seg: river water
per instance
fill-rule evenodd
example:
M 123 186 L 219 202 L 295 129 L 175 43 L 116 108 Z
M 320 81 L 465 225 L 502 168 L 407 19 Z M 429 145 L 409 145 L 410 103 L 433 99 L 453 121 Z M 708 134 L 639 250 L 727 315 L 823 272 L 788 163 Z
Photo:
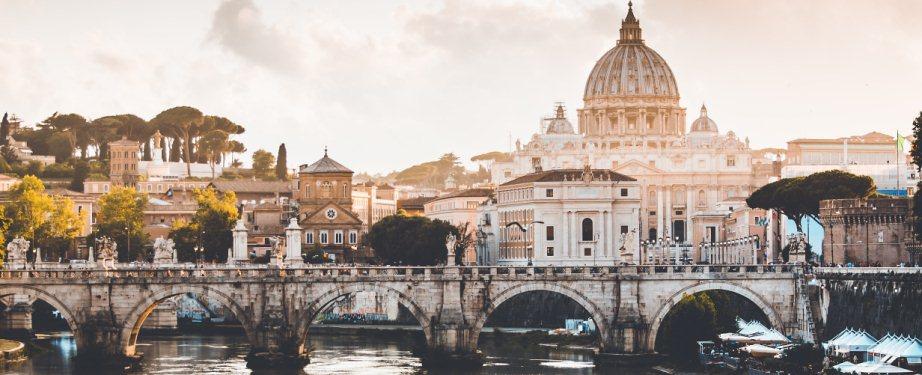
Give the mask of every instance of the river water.
M 422 368 L 419 359 L 411 353 L 415 344 L 413 339 L 396 335 L 383 337 L 366 335 L 326 333 L 311 335 L 309 346 L 311 350 L 311 363 L 303 369 L 306 374 L 425 374 L 462 373 L 458 372 L 427 370 Z M 251 374 L 244 359 L 250 347 L 242 335 L 229 333 L 208 333 L 204 334 L 185 334 L 177 336 L 162 336 L 142 335 L 138 343 L 138 350 L 144 354 L 141 367 L 135 374 Z M 570 350 L 542 347 L 524 349 L 520 346 L 492 343 L 482 343 L 481 349 L 487 357 L 484 368 L 466 374 L 649 374 L 648 370 L 630 369 L 598 368 L 593 365 L 591 352 L 583 350 Z M 70 358 L 75 352 L 74 342 L 70 334 L 40 336 L 38 344 L 47 348 L 25 362 L 0 371 L 7 374 L 103 374 L 98 370 L 75 372 Z M 289 374 L 293 372 L 258 372 L 266 375 Z

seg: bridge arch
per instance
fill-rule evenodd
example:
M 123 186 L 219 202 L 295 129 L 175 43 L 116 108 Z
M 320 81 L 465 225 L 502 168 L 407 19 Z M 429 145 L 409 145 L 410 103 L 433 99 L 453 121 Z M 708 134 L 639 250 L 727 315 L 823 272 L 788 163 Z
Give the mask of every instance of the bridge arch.
M 175 284 L 155 290 L 147 295 L 132 308 L 122 323 L 122 329 L 120 339 L 121 348 L 126 356 L 135 355 L 137 338 L 144 322 L 159 303 L 168 298 L 187 293 L 195 293 L 213 298 L 232 311 L 241 324 L 250 343 L 255 341 L 255 333 L 252 327 L 250 318 L 245 311 L 233 298 L 213 287 L 198 285 Z
M 74 337 L 74 341 L 78 346 L 77 348 L 79 352 L 79 345 L 81 342 L 81 333 L 78 325 L 73 313 L 68 306 L 53 295 L 39 288 L 28 286 L 0 286 L 0 298 L 12 295 L 28 295 L 32 301 L 37 300 L 41 300 L 49 304 L 59 312 L 61 316 L 67 323 Z
M 684 288 L 673 295 L 659 308 L 651 323 L 649 331 L 646 340 L 646 350 L 652 353 L 655 349 L 655 343 L 658 332 L 663 320 L 672 308 L 687 295 L 693 295 L 697 293 L 712 290 L 719 290 L 732 292 L 747 299 L 756 305 L 764 314 L 769 320 L 773 328 L 778 329 L 783 332 L 784 328 L 783 321 L 777 311 L 759 295 L 748 288 L 728 282 L 704 282 Z
M 384 294 L 392 294 L 398 299 L 398 303 L 404 306 L 420 324 L 426 340 L 427 344 L 433 343 L 433 333 L 431 329 L 431 324 L 432 316 L 424 311 L 413 299 L 402 292 L 388 286 L 376 283 L 359 282 L 337 287 L 324 293 L 312 301 L 307 307 L 301 321 L 304 322 L 299 336 L 302 345 L 307 338 L 309 328 L 318 315 L 322 313 L 330 304 L 344 296 L 360 292 L 372 292 Z
M 517 284 L 511 287 L 504 289 L 494 297 L 488 300 L 484 307 L 482 312 L 475 321 L 473 327 L 473 343 L 477 343 L 481 332 L 487 320 L 494 311 L 501 305 L 508 300 L 516 296 L 527 292 L 538 291 L 543 291 L 561 294 L 570 298 L 584 308 L 591 316 L 597 327 L 602 347 L 611 342 L 610 331 L 610 322 L 602 309 L 580 292 L 572 288 L 560 283 L 530 281 Z

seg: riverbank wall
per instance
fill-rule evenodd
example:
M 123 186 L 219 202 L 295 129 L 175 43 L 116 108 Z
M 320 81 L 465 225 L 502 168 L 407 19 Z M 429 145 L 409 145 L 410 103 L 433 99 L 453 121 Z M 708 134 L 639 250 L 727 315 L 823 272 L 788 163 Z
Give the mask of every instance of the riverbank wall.
M 863 329 L 879 338 L 888 333 L 919 336 L 922 332 L 922 273 L 843 273 L 835 274 L 821 275 L 822 295 L 821 303 L 826 314 L 822 340 L 828 340 L 846 328 Z

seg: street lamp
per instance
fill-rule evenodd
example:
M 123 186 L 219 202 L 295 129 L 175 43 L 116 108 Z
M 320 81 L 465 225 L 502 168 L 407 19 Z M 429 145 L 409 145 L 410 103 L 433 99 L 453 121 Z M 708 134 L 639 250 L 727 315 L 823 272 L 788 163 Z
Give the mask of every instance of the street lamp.
M 126 250 L 128 259 L 130 260 L 131 252 L 130 234 L 128 225 L 127 224 L 124 228 L 126 237 L 127 248 Z
M 514 221 L 506 224 L 506 228 L 509 228 L 513 226 L 517 227 L 523 234 L 523 242 L 525 245 L 526 250 L 526 254 L 528 261 L 527 265 L 532 267 L 532 256 L 534 241 L 532 244 L 532 248 L 530 252 L 527 242 L 527 234 L 529 226 L 534 226 L 534 224 L 544 224 L 544 221 L 532 221 L 525 224 L 524 226 L 518 222 Z

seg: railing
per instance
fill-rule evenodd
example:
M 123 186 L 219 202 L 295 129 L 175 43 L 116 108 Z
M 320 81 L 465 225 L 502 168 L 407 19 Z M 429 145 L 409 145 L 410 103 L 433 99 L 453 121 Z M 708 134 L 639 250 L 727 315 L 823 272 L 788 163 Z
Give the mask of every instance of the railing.
M 815 267 L 813 273 L 820 274 L 826 273 L 827 274 L 909 274 L 922 273 L 922 267 Z
M 428 267 L 350 266 L 318 266 L 308 265 L 289 267 L 280 267 L 265 265 L 209 265 L 198 267 L 190 264 L 172 265 L 168 267 L 161 267 L 142 265 L 120 265 L 115 269 L 94 268 L 73 269 L 44 267 L 35 269 L 0 270 L 0 280 L 25 279 L 89 279 L 93 278 L 126 279 L 138 278 L 153 282 L 157 279 L 186 278 L 219 278 L 225 280 L 274 277 L 283 278 L 329 279 L 342 277 L 353 278 L 388 278 L 407 279 L 458 278 L 473 279 L 490 277 L 505 278 L 589 277 L 600 278 L 619 276 L 643 276 L 698 275 L 721 274 L 725 276 L 740 275 L 793 273 L 802 267 L 794 265 L 636 265 L 614 266 L 495 266 L 454 267 L 432 266 Z

